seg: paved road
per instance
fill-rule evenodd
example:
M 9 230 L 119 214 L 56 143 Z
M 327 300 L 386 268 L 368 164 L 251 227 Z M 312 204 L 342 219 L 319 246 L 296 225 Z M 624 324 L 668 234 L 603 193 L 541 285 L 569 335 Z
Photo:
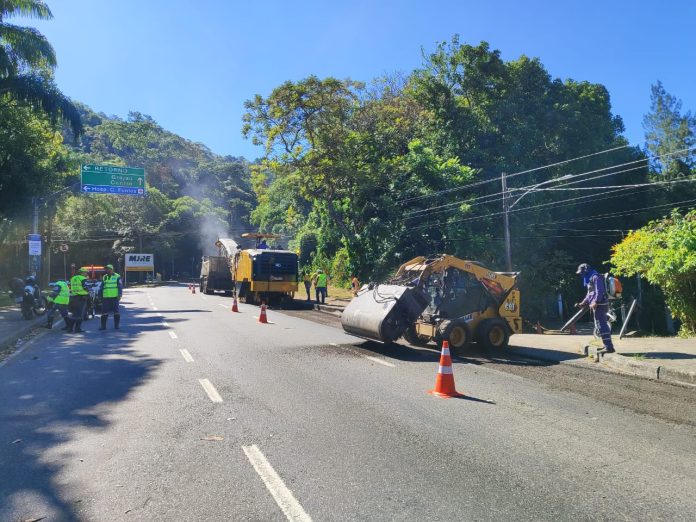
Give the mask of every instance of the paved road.
M 428 350 L 403 349 L 391 352 L 349 336 L 330 326 L 271 311 L 269 326 L 256 323 L 257 308 L 241 305 L 242 314 L 231 314 L 227 297 L 192 295 L 181 287 L 128 290 L 122 330 L 67 338 L 55 331 L 39 339 L 0 369 L 0 520 L 105 520 L 437 520 L 692 519 L 696 506 L 696 429 L 688 418 L 672 422 L 545 381 L 524 364 L 501 366 L 455 362 L 457 385 L 469 397 L 442 401 L 425 393 L 434 383 L 438 355 Z M 670 387 L 676 397 L 688 397 L 692 390 Z

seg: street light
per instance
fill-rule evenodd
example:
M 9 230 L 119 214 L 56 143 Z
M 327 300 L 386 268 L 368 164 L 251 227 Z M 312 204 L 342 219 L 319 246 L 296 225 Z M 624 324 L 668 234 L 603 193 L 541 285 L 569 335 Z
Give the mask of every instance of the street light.
M 514 190 L 522 190 L 527 189 L 511 204 L 509 204 L 508 199 L 509 197 L 507 188 L 506 173 L 501 173 L 502 188 L 505 236 L 506 258 L 506 270 L 511 273 L 512 269 L 511 252 L 511 244 L 509 220 L 509 211 L 524 197 L 528 194 L 535 191 L 540 187 L 546 184 L 562 181 L 573 177 L 569 174 L 560 177 L 542 182 L 529 187 L 524 187 Z

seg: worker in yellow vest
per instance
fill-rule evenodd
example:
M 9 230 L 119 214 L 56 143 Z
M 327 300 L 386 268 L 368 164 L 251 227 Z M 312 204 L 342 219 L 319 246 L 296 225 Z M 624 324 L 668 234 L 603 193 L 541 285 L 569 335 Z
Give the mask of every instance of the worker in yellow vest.
M 70 299 L 70 290 L 66 281 L 60 280 L 59 281 L 50 283 L 51 292 L 47 297 L 47 301 L 51 304 L 47 311 L 47 321 L 46 328 L 51 329 L 53 325 L 55 311 L 58 311 L 66 323 L 63 330 L 68 330 L 72 328 L 72 321 L 69 317 L 68 311 L 68 307 Z
M 72 277 L 70 283 L 71 296 L 70 301 L 70 306 L 73 316 L 72 328 L 67 331 L 69 332 L 81 333 L 85 331 L 81 327 L 89 293 L 89 289 L 86 284 L 86 279 L 87 270 L 84 268 L 80 268 L 77 274 Z
M 315 275 L 314 279 L 316 298 L 317 304 L 324 304 L 327 294 L 328 277 L 322 269 L 318 269 Z
M 107 272 L 103 277 L 102 283 L 100 289 L 100 294 L 102 298 L 101 322 L 99 330 L 105 330 L 107 322 L 108 316 L 111 312 L 114 316 L 114 329 L 120 329 L 120 314 L 119 303 L 122 296 L 123 287 L 121 277 L 118 273 L 115 273 L 113 265 L 109 264 L 105 267 Z

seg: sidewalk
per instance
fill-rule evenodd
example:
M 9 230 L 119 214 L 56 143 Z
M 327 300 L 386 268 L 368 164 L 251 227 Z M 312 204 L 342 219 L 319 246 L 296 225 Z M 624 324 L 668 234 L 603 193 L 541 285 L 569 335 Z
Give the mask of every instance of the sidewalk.
M 664 337 L 626 338 L 620 340 L 614 335 L 615 354 L 597 355 L 597 349 L 602 346 L 590 335 L 517 334 L 511 337 L 510 348 L 521 355 L 539 359 L 560 362 L 588 357 L 603 367 L 638 376 L 680 384 L 696 385 L 696 339 L 685 339 Z
M 36 317 L 31 320 L 24 320 L 18 307 L 0 307 L 0 362 L 5 356 L 9 354 L 8 347 L 14 347 L 18 339 L 22 338 L 39 325 L 46 321 L 46 316 Z
M 521 356 L 560 363 L 567 362 L 593 360 L 603 369 L 609 369 L 637 376 L 674 383 L 696 386 L 696 339 L 684 339 L 669 337 L 639 337 L 619 339 L 617 334 L 613 336 L 616 354 L 597 355 L 597 350 L 602 345 L 590 334 L 582 330 L 580 335 L 557 334 L 516 334 L 510 338 L 510 350 Z M 343 309 L 351 301 L 347 299 L 328 297 L 325 305 L 315 305 L 316 309 L 339 316 Z

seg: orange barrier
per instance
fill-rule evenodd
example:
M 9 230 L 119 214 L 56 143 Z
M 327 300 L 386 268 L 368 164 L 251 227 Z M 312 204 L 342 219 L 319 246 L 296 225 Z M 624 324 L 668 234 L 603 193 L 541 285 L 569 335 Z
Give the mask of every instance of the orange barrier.
M 259 322 L 262 323 L 266 324 L 268 323 L 267 316 L 266 307 L 265 303 L 262 303 L 260 310 L 260 315 L 258 319 Z
M 231 308 L 231 311 L 234 312 L 239 312 L 237 299 L 235 295 L 233 301 Z
M 442 349 L 439 367 L 434 390 L 429 390 L 428 393 L 434 395 L 444 398 L 462 397 L 465 395 L 456 391 L 452 368 L 452 364 L 448 340 L 443 340 Z

